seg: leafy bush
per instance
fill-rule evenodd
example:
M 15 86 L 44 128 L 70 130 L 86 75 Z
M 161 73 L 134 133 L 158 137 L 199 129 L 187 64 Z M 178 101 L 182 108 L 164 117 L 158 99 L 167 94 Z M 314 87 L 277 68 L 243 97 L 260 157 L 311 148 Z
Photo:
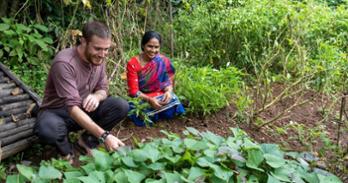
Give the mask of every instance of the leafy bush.
M 175 82 L 175 86 L 177 95 L 184 101 L 188 101 L 189 105 L 188 112 L 195 114 L 201 114 L 206 115 L 215 112 L 224 107 L 227 106 L 233 97 L 240 101 L 242 96 L 238 96 L 243 91 L 241 90 L 243 84 L 242 79 L 243 74 L 237 68 L 233 67 L 229 67 L 225 69 L 216 70 L 210 67 L 189 67 L 182 65 L 176 64 L 176 70 L 177 70 Z
M 280 150 L 278 146 L 273 144 L 258 144 L 254 142 L 248 137 L 244 131 L 237 129 L 232 129 L 233 136 L 225 138 L 214 134 L 210 132 L 200 132 L 192 128 L 188 128 L 184 133 L 186 136 L 183 140 L 177 135 L 164 132 L 168 138 L 158 139 L 151 142 L 143 144 L 138 144 L 137 148 L 132 150 L 128 147 L 120 148 L 118 152 L 110 154 L 101 151 L 93 150 L 93 157 L 81 157 L 81 168 L 74 168 L 63 163 L 43 163 L 39 168 L 29 167 L 22 165 L 17 165 L 20 175 L 12 175 L 7 177 L 7 181 L 16 179 L 23 180 L 49 182 L 52 180 L 68 182 L 98 182 L 137 183 L 144 182 L 148 183 L 199 182 L 264 182 L 298 182 L 321 183 L 337 183 L 341 182 L 335 175 L 320 169 L 312 167 L 307 162 L 304 154 L 292 153 L 286 153 Z
M 343 2 L 336 8 L 330 8 L 326 3 L 322 3 L 310 0 L 299 1 L 281 0 L 277 1 L 261 0 L 252 1 L 248 0 L 241 1 L 236 5 L 227 0 L 220 0 L 204 2 L 192 0 L 188 3 L 189 8 L 182 8 L 177 17 L 175 23 L 176 34 L 181 35 L 176 41 L 179 55 L 185 57 L 189 64 L 193 65 L 202 66 L 211 65 L 216 68 L 225 67 L 227 62 L 239 68 L 247 70 L 250 74 L 254 71 L 252 60 L 259 61 L 272 49 L 280 50 L 280 54 L 275 55 L 271 72 L 282 73 L 285 65 L 290 66 L 287 71 L 291 72 L 291 76 L 301 76 L 304 69 L 295 67 L 303 66 L 302 60 L 312 62 L 314 59 L 323 64 L 324 60 L 319 61 L 318 58 L 323 57 L 323 44 L 328 45 L 325 47 L 330 47 L 337 53 L 327 54 L 325 59 L 334 60 L 340 55 L 345 55 L 347 51 L 347 47 L 348 35 L 346 34 L 348 18 L 348 13 L 347 4 Z M 330 86 L 337 88 L 330 89 L 333 91 L 340 87 L 341 83 L 331 82 L 342 80 L 341 76 L 346 73 L 346 68 L 340 63 L 331 63 L 330 66 L 335 65 L 340 73 L 335 75 L 325 74 L 319 74 L 313 79 L 320 82 L 318 89 L 325 90 Z M 317 71 L 317 66 L 312 67 L 308 63 L 306 73 L 313 73 Z M 295 59 L 302 56 L 306 60 Z M 296 51 L 297 48 L 301 48 L 301 51 Z M 284 73 L 285 77 L 289 73 Z
M 52 58 L 54 51 L 53 46 L 52 48 L 53 41 L 49 35 L 49 31 L 47 27 L 43 25 L 39 24 L 32 24 L 26 25 L 18 23 L 15 23 L 12 19 L 2 18 L 3 23 L 0 23 L 0 44 L 2 48 L 0 50 L 0 60 L 10 68 L 15 74 L 19 75 L 24 82 L 35 89 L 41 95 L 43 91 L 44 82 L 47 76 L 47 71 L 46 67 Z

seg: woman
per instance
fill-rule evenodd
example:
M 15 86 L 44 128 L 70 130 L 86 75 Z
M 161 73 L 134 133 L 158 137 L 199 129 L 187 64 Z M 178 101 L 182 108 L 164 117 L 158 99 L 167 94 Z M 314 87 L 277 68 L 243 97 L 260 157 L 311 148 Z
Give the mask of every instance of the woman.
M 150 117 L 151 121 L 156 121 L 162 118 L 169 119 L 181 114 L 185 111 L 177 97 L 173 92 L 173 87 L 175 70 L 169 59 L 159 53 L 161 44 L 161 38 L 160 34 L 154 31 L 147 31 L 144 35 L 141 42 L 141 48 L 142 52 L 138 55 L 133 57 L 128 61 L 127 68 L 127 74 L 128 92 L 131 97 L 137 97 L 148 103 L 152 107 L 144 111 L 148 117 Z M 140 117 L 134 114 L 129 116 L 136 125 L 141 126 L 145 126 L 144 120 Z M 131 110 L 135 106 L 131 104 Z

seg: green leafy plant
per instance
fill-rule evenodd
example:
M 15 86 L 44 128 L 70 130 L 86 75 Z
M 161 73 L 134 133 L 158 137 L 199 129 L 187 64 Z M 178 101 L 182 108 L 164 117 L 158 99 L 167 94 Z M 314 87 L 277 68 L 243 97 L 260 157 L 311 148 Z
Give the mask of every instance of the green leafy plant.
M 182 101 L 188 101 L 189 105 L 188 106 L 189 110 L 187 111 L 194 114 L 201 114 L 205 115 L 210 114 L 217 111 L 222 108 L 228 105 L 234 98 L 238 102 L 240 109 L 243 109 L 243 104 L 248 105 L 240 100 L 245 100 L 245 98 L 239 99 L 239 95 L 242 91 L 242 86 L 243 84 L 242 79 L 243 73 L 234 67 L 229 67 L 225 69 L 216 70 L 210 67 L 188 67 L 184 65 L 176 64 L 176 70 L 177 70 L 175 82 L 175 86 L 177 95 L 182 98 Z
M 24 82 L 35 89 L 39 94 L 42 94 L 43 90 L 44 83 L 47 73 L 46 67 L 52 58 L 54 51 L 52 46 L 53 42 L 52 38 L 49 35 L 49 30 L 46 26 L 39 24 L 32 24 L 26 25 L 18 23 L 11 19 L 6 18 L 2 18 L 2 23 L 0 23 L 0 44 L 2 47 L 0 50 L 0 60 L 10 68 L 15 74 L 19 75 Z
M 93 149 L 93 156 L 80 158 L 82 162 L 81 167 L 68 170 L 62 170 L 46 163 L 42 165 L 38 168 L 21 165 L 16 165 L 19 171 L 19 175 L 11 175 L 11 177 L 21 177 L 32 182 L 39 181 L 47 182 L 52 181 L 57 182 L 61 181 L 66 182 L 115 182 L 119 183 L 162 182 L 215 182 L 298 182 L 321 183 L 340 183 L 341 181 L 334 175 L 324 170 L 310 166 L 303 154 L 297 153 L 286 153 L 280 150 L 278 146 L 273 144 L 258 144 L 254 142 L 247 136 L 245 132 L 239 129 L 231 129 L 233 136 L 224 138 L 208 131 L 206 132 L 200 132 L 193 128 L 188 128 L 184 133 L 186 138 L 182 139 L 177 135 L 163 131 L 167 138 L 157 139 L 147 143 L 139 143 L 137 148 L 132 150 L 128 147 L 121 148 L 116 152 L 111 154 Z

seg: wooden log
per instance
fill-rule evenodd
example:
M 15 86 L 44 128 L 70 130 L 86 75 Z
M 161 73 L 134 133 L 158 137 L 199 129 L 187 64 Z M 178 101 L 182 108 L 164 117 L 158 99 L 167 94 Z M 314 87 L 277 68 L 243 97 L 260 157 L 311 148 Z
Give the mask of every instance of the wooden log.
M 16 88 L 2 89 L 0 87 L 0 98 L 5 98 L 11 96 L 12 96 L 12 91 Z M 23 90 L 21 89 L 19 89 L 19 91 L 18 95 L 23 93 Z
M 12 88 L 16 86 L 16 84 L 12 82 L 8 83 L 0 83 L 0 89 L 5 89 Z
M 32 143 L 33 143 L 39 139 L 35 136 L 32 136 L 25 139 L 21 140 L 17 142 L 0 148 L 0 158 L 1 160 L 6 158 L 19 152 L 22 151 L 28 147 L 32 145 Z M 2 150 L 2 154 L 1 152 Z
M 41 100 L 39 96 L 31 90 L 21 81 L 14 76 L 6 67 L 6 66 L 1 63 L 0 64 L 0 70 L 12 80 L 22 89 L 32 97 L 30 98 L 33 98 L 36 103 L 40 106 L 41 104 Z
M 22 101 L 13 103 L 7 104 L 0 106 L 0 110 L 5 111 L 11 110 L 12 109 L 24 107 L 28 107 L 29 105 L 33 103 L 33 101 L 31 100 L 24 100 L 26 101 Z
M 30 118 L 31 116 L 31 114 L 26 112 L 25 113 L 21 113 L 16 115 L 12 115 L 8 117 L 4 118 L 3 117 L 3 122 L 6 123 L 13 122 L 17 122 L 21 120 L 23 120 L 27 118 Z
M 0 117 L 7 117 L 13 115 L 15 115 L 26 112 L 27 108 L 25 107 L 21 108 L 12 109 L 7 111 L 0 111 Z
M 7 104 L 20 101 L 27 99 L 28 99 L 31 97 L 27 94 L 22 94 L 20 95 L 14 96 L 10 96 L 2 98 L 0 98 L 0 105 L 3 104 Z
M 33 130 L 34 129 L 30 128 L 26 130 L 15 134 L 4 138 L 1 138 L 0 142 L 2 146 L 5 146 L 16 141 L 20 140 L 24 138 L 26 138 L 33 135 Z
M 8 83 L 10 80 L 8 77 L 0 77 L 0 83 Z
M 36 124 L 34 123 L 29 123 L 25 124 L 19 127 L 11 129 L 6 131 L 0 132 L 0 139 L 2 139 L 10 136 L 14 134 L 17 134 L 23 131 L 25 131 L 29 129 L 33 129 L 33 126 Z
M 11 129 L 19 127 L 27 124 L 34 123 L 35 123 L 36 119 L 37 118 L 28 118 L 30 119 L 25 119 L 17 122 L 15 123 L 13 122 L 5 124 L 0 125 L 0 133 L 5 132 L 3 131 L 11 130 Z

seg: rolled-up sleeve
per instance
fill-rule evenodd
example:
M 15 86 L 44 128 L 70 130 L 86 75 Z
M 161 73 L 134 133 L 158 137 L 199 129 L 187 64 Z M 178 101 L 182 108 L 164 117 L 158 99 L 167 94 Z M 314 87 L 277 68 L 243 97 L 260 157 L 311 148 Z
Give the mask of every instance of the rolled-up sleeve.
M 81 107 L 82 101 L 82 100 L 79 94 L 75 78 L 76 78 L 76 76 L 73 67 L 66 63 L 57 61 L 54 65 L 53 63 L 52 67 L 53 81 L 58 97 L 64 100 L 65 105 L 69 107 L 76 106 L 77 106 Z

